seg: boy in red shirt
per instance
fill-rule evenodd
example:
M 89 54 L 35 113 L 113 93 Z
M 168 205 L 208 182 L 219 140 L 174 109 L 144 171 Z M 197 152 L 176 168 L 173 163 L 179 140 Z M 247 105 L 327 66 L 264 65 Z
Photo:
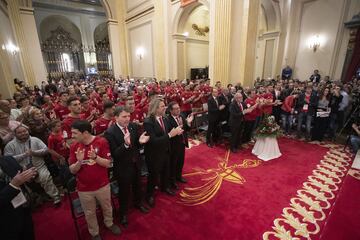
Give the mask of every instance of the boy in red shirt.
M 105 226 L 115 235 L 120 235 L 121 231 L 119 227 L 113 223 L 110 187 L 108 175 L 108 169 L 111 165 L 110 156 L 110 151 L 108 143 L 105 138 L 91 135 L 91 124 L 85 120 L 78 120 L 72 124 L 71 129 L 75 141 L 70 148 L 70 156 L 69 160 L 71 173 L 77 176 L 77 188 L 79 197 L 85 216 L 89 232 L 93 239 L 101 239 L 99 232 L 99 227 L 97 222 L 96 209 L 96 201 L 98 201 L 102 209 Z

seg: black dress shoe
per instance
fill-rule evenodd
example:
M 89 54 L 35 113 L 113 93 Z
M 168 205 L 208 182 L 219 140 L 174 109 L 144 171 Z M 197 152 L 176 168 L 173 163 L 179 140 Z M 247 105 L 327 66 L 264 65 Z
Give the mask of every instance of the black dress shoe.
M 171 186 L 171 188 L 175 190 L 179 190 L 179 188 L 177 184 L 176 183 L 172 183 Z
M 120 216 L 120 224 L 124 226 L 125 227 L 129 226 L 128 225 L 128 220 L 126 215 L 122 215 L 124 216 Z
M 155 201 L 153 197 L 149 197 L 147 200 L 147 202 L 149 206 L 149 207 L 154 208 L 155 206 Z
M 141 212 L 146 214 L 149 213 L 149 209 L 143 205 L 136 206 L 136 208 Z
M 169 188 L 166 189 L 162 192 L 164 192 L 169 195 L 171 196 L 175 196 L 177 194 Z
M 181 177 L 177 179 L 177 181 L 183 183 L 187 183 L 187 180 L 185 178 Z
M 207 143 L 207 145 L 209 148 L 213 148 L 213 144 Z

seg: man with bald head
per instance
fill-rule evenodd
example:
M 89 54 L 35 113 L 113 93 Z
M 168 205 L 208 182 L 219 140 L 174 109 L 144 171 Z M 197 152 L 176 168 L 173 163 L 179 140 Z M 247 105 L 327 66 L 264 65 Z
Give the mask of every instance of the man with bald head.
M 239 92 L 237 93 L 236 93 L 229 107 L 230 116 L 229 119 L 229 123 L 231 131 L 230 150 L 234 153 L 236 153 L 241 143 L 241 137 L 243 129 L 244 121 L 244 115 L 251 112 L 252 111 L 257 107 L 257 103 L 251 107 L 247 108 L 247 105 L 243 102 L 243 98 L 242 94 Z

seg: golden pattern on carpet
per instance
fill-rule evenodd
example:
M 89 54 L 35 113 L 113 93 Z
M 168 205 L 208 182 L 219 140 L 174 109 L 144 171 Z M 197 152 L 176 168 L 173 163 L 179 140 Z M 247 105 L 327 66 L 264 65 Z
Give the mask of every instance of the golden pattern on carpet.
M 360 170 L 354 169 L 350 169 L 348 173 L 348 174 L 358 180 L 360 180 Z
M 341 178 L 345 176 L 351 162 L 351 157 L 349 157 L 347 153 L 342 150 L 340 145 L 332 144 L 322 144 L 313 142 L 317 144 L 330 149 L 317 166 L 312 175 L 308 177 L 307 181 L 303 183 L 303 188 L 297 191 L 297 195 L 290 200 L 290 206 L 283 209 L 281 217 L 275 219 L 271 231 L 268 231 L 263 234 L 263 240 L 275 239 L 290 240 L 311 239 L 311 236 L 320 232 L 319 222 L 323 221 L 327 217 L 323 210 L 331 208 L 330 200 L 335 198 L 335 192 L 339 189 L 338 185 L 342 182 Z
M 216 194 L 220 188 L 224 180 L 230 182 L 237 184 L 242 184 L 247 181 L 235 170 L 241 168 L 251 168 L 259 166 L 261 164 L 261 160 L 254 160 L 246 159 L 240 164 L 236 164 L 229 166 L 228 165 L 230 154 L 230 149 L 226 153 L 225 158 L 220 158 L 217 168 L 208 169 L 194 168 L 195 172 L 184 174 L 185 177 L 189 177 L 199 175 L 207 175 L 207 177 L 201 179 L 206 182 L 198 187 L 186 187 L 180 194 L 180 203 L 189 206 L 193 206 L 202 204 L 207 202 L 213 198 Z

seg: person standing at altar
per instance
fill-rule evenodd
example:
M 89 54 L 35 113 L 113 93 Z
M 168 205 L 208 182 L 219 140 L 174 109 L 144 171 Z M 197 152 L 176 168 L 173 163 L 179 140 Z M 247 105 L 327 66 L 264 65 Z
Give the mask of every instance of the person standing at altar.
M 154 190 L 159 178 L 160 178 L 160 187 L 162 191 L 169 195 L 173 196 L 176 194 L 170 189 L 169 180 L 170 147 L 170 139 L 183 133 L 182 127 L 178 127 L 170 129 L 167 118 L 164 117 L 166 108 L 163 100 L 155 97 L 150 103 L 148 117 L 144 121 L 144 129 L 149 137 L 151 138 L 145 145 L 145 153 L 146 163 L 149 171 L 147 187 L 146 200 L 150 207 L 155 207 Z
M 208 100 L 208 128 L 206 138 L 206 142 L 208 146 L 208 147 L 212 148 L 214 144 L 215 141 L 216 143 L 219 137 L 219 130 L 220 116 L 221 110 L 225 109 L 225 105 L 220 105 L 218 98 L 218 90 L 215 86 L 215 88 L 213 88 L 212 93 Z
M 192 114 L 191 114 L 186 118 L 180 114 L 180 105 L 176 102 L 169 102 L 168 108 L 170 113 L 169 120 L 169 125 L 171 129 L 180 127 L 185 131 L 180 135 L 178 135 L 170 139 L 171 154 L 170 161 L 170 186 L 177 191 L 178 187 L 176 182 L 184 183 L 188 182 L 182 176 L 182 171 L 184 164 L 185 152 L 185 148 L 189 147 L 188 142 L 187 131 L 190 130 L 191 124 L 194 118 Z
M 257 108 L 257 103 L 256 103 L 248 108 L 247 107 L 245 103 L 243 101 L 243 97 L 241 93 L 236 93 L 233 100 L 230 105 L 229 108 L 230 115 L 229 119 L 229 123 L 231 132 L 230 147 L 231 152 L 236 153 L 240 147 L 241 143 L 242 134 L 244 126 L 244 115 L 251 112 L 255 109 Z
M 134 206 L 142 212 L 144 213 L 148 213 L 149 209 L 145 207 L 142 203 L 141 178 L 141 169 L 139 151 L 141 143 L 142 145 L 149 141 L 149 136 L 145 136 L 146 132 L 139 136 L 138 125 L 134 123 L 130 122 L 130 110 L 126 107 L 120 107 L 116 107 L 114 112 L 116 123 L 109 128 L 104 134 L 104 137 L 108 140 L 112 157 L 114 161 L 114 174 L 119 186 L 119 204 L 120 224 L 127 226 L 128 222 L 127 216 L 129 201 L 131 198 L 134 202 Z

